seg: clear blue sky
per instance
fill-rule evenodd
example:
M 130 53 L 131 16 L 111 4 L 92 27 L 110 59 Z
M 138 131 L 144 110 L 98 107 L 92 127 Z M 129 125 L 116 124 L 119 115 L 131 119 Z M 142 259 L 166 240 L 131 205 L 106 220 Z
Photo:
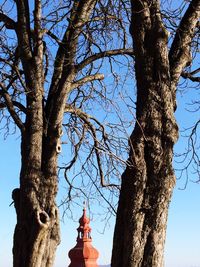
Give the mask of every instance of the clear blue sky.
M 200 267 L 200 231 L 199 227 L 200 221 L 200 211 L 199 207 L 200 199 L 200 185 L 189 181 L 186 190 L 179 190 L 178 187 L 184 187 L 185 181 L 183 177 L 177 184 L 171 204 L 170 208 L 165 255 L 165 267 Z M 1 213 L 0 228 L 0 266 L 5 267 L 12 267 L 12 237 L 16 220 L 14 207 L 8 205 L 12 202 L 11 195 L 12 190 L 18 185 L 19 170 L 20 166 L 19 139 L 18 135 L 9 136 L 5 141 L 0 134 L 0 145 L 1 149 L 0 158 L 0 209 Z M 103 231 L 104 223 L 94 218 L 91 222 L 93 241 L 94 246 L 98 249 L 100 253 L 99 264 L 105 264 L 109 263 L 110 259 L 112 243 L 112 238 L 114 223 L 114 219 L 110 221 L 111 226 L 107 228 L 104 234 L 99 233 Z M 76 229 L 79 223 L 68 220 L 66 217 L 65 222 L 61 222 L 62 241 L 57 251 L 55 267 L 63 267 L 69 264 L 67 252 L 75 245 L 76 235 Z M 177 119 L 182 126 L 198 117 L 199 114 L 186 113 L 182 104 L 182 99 L 179 94 L 178 101 L 179 107 L 177 113 Z M 81 208 L 74 211 L 77 222 L 82 212 Z M 183 146 L 181 139 L 176 146 L 177 151 L 181 150 Z M 63 188 L 65 184 L 61 184 L 61 194 L 65 193 Z M 189 92 L 186 96 L 188 100 L 193 96 Z M 191 181 L 194 177 L 190 174 Z

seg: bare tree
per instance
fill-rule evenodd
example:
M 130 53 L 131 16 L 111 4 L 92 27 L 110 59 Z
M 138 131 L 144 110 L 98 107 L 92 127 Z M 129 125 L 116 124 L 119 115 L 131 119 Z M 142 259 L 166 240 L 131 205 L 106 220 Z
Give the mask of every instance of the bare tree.
M 0 42 L 0 64 L 1 68 L 0 77 L 0 98 L 1 122 L 5 124 L 5 130 L 10 131 L 10 122 L 19 128 L 21 135 L 21 159 L 20 188 L 14 189 L 12 194 L 17 216 L 17 224 L 15 229 L 13 250 L 14 260 L 13 267 L 49 267 L 53 265 L 56 248 L 60 241 L 58 208 L 55 202 L 58 186 L 57 159 L 61 149 L 61 135 L 66 130 L 69 141 L 72 145 L 74 156 L 64 168 L 66 179 L 69 185 L 69 201 L 71 197 L 71 189 L 76 187 L 66 174 L 76 161 L 81 147 L 88 149 L 81 168 L 82 173 L 88 173 L 91 182 L 101 197 L 105 197 L 99 190 L 99 186 L 113 188 L 119 186 L 104 177 L 108 177 L 111 171 L 117 173 L 117 168 L 114 163 L 120 157 L 115 151 L 115 144 L 119 145 L 115 136 L 109 141 L 105 126 L 87 111 L 93 108 L 94 101 L 106 100 L 104 106 L 112 100 L 106 97 L 107 92 L 104 85 L 100 83 L 97 88 L 97 82 L 103 80 L 104 76 L 100 71 L 103 63 L 102 59 L 106 57 L 114 78 L 111 80 L 117 83 L 118 78 L 112 67 L 112 63 L 117 64 L 114 57 L 119 55 L 132 56 L 133 52 L 128 46 L 125 30 L 129 18 L 122 20 L 125 2 L 107 1 L 78 0 L 72 1 L 63 0 L 58 2 L 36 0 L 32 2 L 27 0 L 5 1 L 0 5 L 0 21 L 1 25 Z M 111 163 L 106 176 L 103 173 L 103 165 Z M 92 177 L 89 167 L 95 168 L 97 177 Z M 104 164 L 101 156 L 103 152 L 107 156 Z M 118 127 L 110 126 L 111 132 Z M 126 149 L 121 139 L 121 148 Z M 117 40 L 114 45 L 113 40 Z
M 194 77 L 195 72 L 187 73 L 187 66 L 192 64 L 191 47 L 198 48 L 193 42 L 198 32 L 200 9 L 200 0 L 193 0 L 183 4 L 178 11 L 179 25 L 173 13 L 166 12 L 169 2 L 164 0 L 165 12 L 160 8 L 160 1 L 156 0 L 146 1 L 132 0 L 132 17 L 130 30 L 132 34 L 135 59 L 135 67 L 137 87 L 136 122 L 135 127 L 130 137 L 130 152 L 128 161 L 132 163 L 126 169 L 122 176 L 122 184 L 119 201 L 114 237 L 112 260 L 112 267 L 159 267 L 164 266 L 163 255 L 167 221 L 168 208 L 175 182 L 175 177 L 172 165 L 173 151 L 173 146 L 178 137 L 178 129 L 174 115 L 176 107 L 176 88 L 181 75 L 197 82 L 199 78 Z M 190 138 L 192 145 L 192 151 L 194 151 L 194 137 L 198 122 L 193 129 Z M 167 27 L 176 31 L 175 35 L 170 37 L 170 43 Z

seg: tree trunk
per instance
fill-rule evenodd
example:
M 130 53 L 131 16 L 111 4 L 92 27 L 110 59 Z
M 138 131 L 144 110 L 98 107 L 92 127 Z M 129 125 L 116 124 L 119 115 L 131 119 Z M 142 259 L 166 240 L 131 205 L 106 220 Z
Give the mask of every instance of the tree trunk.
M 173 146 L 177 139 L 178 131 L 174 115 L 175 100 L 171 89 L 167 46 L 168 34 L 162 23 L 158 1 L 152 1 L 150 6 L 147 1 L 136 1 L 132 0 L 132 21 L 130 30 L 133 37 L 135 56 L 135 66 L 137 86 L 137 99 L 136 122 L 134 130 L 130 138 L 130 148 L 129 163 L 125 171 L 122 176 L 122 182 L 114 236 L 112 260 L 111 267 L 160 267 L 164 266 L 163 257 L 167 220 L 168 208 L 175 182 L 175 178 L 172 164 L 173 150 Z
M 52 192 L 44 186 L 38 186 L 37 183 L 26 183 L 26 190 L 22 185 L 20 189 L 16 189 L 13 192 L 18 199 L 19 203 L 17 203 L 15 199 L 15 205 L 17 212 L 17 223 L 14 236 L 13 259 L 13 267 L 49 267 L 53 266 L 54 259 L 56 248 L 59 243 L 59 223 L 58 210 L 55 201 L 55 193 Z M 26 172 L 27 177 L 24 176 L 23 179 L 29 180 L 46 179 L 40 176 L 42 175 L 32 168 L 31 168 Z M 49 177 L 50 182 L 52 185 L 51 191 L 55 190 L 55 183 L 53 183 L 54 177 Z M 39 198 L 43 197 L 48 201 L 48 205 L 42 206 L 43 201 Z M 40 193 L 40 197 L 38 197 L 38 191 L 43 190 L 43 194 Z
M 25 129 L 22 133 L 21 154 L 20 188 L 13 191 L 13 198 L 17 215 L 17 222 L 14 235 L 13 258 L 13 267 L 50 267 L 53 265 L 56 248 L 60 241 L 59 226 L 59 220 L 58 209 L 55 203 L 58 182 L 57 179 L 57 144 L 60 137 L 56 131 L 51 131 L 51 135 L 47 136 L 44 125 L 45 125 L 43 99 L 43 83 L 39 79 L 32 79 L 32 77 L 42 76 L 42 71 L 33 64 L 32 69 L 30 68 L 31 75 L 27 75 L 27 83 L 30 87 L 29 94 L 27 94 L 27 109 L 26 120 L 24 124 Z M 60 124 L 53 127 L 61 127 Z M 64 101 L 60 105 L 64 105 Z
M 15 114 L 15 120 L 20 127 L 22 134 L 22 142 L 21 146 L 22 164 L 20 176 L 20 188 L 13 191 L 13 198 L 15 205 L 17 216 L 17 224 L 15 229 L 14 238 L 13 254 L 14 260 L 13 267 L 49 267 L 53 266 L 54 259 L 56 248 L 60 241 L 58 208 L 55 203 L 58 182 L 57 175 L 57 158 L 60 151 L 60 137 L 62 133 L 62 123 L 67 99 L 76 75 L 75 66 L 76 51 L 79 36 L 82 30 L 89 18 L 96 2 L 92 0 L 84 1 L 75 1 L 71 10 L 69 23 L 58 48 L 54 63 L 54 70 L 46 101 L 44 88 L 45 80 L 44 61 L 45 51 L 43 39 L 44 35 L 44 31 L 42 24 L 42 1 L 34 1 L 34 30 L 32 30 L 32 22 L 30 22 L 30 14 L 28 1 L 16 0 L 17 14 L 17 31 L 19 53 L 23 68 L 25 81 L 26 95 L 26 120 L 24 124 Z
M 45 136 L 43 135 L 42 118 L 39 110 L 32 102 L 32 106 L 37 112 L 30 113 L 26 122 L 26 130 L 22 138 L 21 151 L 22 149 L 22 165 L 20 177 L 20 189 L 15 189 L 12 196 L 14 201 L 17 215 L 17 223 L 14 234 L 13 259 L 13 267 L 49 267 L 53 265 L 56 248 L 60 241 L 59 226 L 59 220 L 58 209 L 55 203 L 55 199 L 57 191 L 57 158 L 56 145 L 45 144 L 47 146 L 41 146 L 44 142 Z M 51 166 L 47 168 L 48 163 L 47 159 L 49 154 L 51 154 Z M 52 144 L 56 144 L 56 137 L 52 138 Z M 41 99 L 37 98 L 37 102 L 39 103 Z M 39 106 L 42 107 L 41 103 Z

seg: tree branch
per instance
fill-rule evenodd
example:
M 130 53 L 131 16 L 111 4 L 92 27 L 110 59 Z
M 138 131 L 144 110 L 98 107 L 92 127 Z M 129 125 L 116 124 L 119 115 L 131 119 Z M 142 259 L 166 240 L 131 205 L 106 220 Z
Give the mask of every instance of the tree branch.
M 2 13 L 0 13 L 0 22 L 4 22 L 5 27 L 8 29 L 16 30 L 16 25 L 17 25 L 15 21 L 14 21 L 6 15 Z
M 46 29 L 44 32 L 45 33 L 49 36 L 54 40 L 58 43 L 56 44 L 62 45 L 63 43 L 56 35 L 49 30 Z
M 74 70 L 74 63 L 77 46 L 78 38 L 81 32 L 82 28 L 89 19 L 91 13 L 96 2 L 97 1 L 91 0 L 84 0 L 82 1 L 74 1 L 74 3 L 69 21 L 69 25 L 63 37 L 62 42 L 59 46 L 56 56 L 54 67 L 54 71 L 48 96 L 45 110 L 47 121 L 51 121 L 51 125 L 56 125 L 60 124 L 61 118 L 63 113 L 65 102 L 66 97 L 70 90 L 71 83 L 72 83 L 76 74 Z M 56 109 L 52 108 L 56 106 Z M 54 97 L 56 93 L 56 98 Z
M 104 79 L 104 75 L 102 74 L 93 74 L 95 75 L 90 75 L 83 78 L 74 82 L 72 85 L 72 89 L 76 88 L 83 85 L 84 84 L 88 82 L 91 82 L 97 80 L 102 80 Z
M 10 96 L 6 90 L 6 88 L 3 84 L 3 83 L 0 82 L 0 86 L 2 89 L 1 91 L 0 89 L 0 93 L 4 99 L 9 112 L 14 121 L 21 131 L 22 133 L 25 132 L 25 127 L 23 123 L 17 114 L 14 108 L 14 106 L 12 100 Z
M 115 184 L 106 184 L 105 181 L 103 169 L 101 161 L 101 155 L 100 155 L 103 150 L 101 149 L 100 145 L 103 145 L 99 141 L 97 137 L 96 130 L 95 126 L 90 122 L 90 119 L 92 119 L 100 125 L 101 125 L 103 129 L 102 133 L 104 140 L 108 138 L 105 136 L 104 127 L 95 119 L 91 116 L 80 109 L 78 109 L 69 105 L 66 105 L 65 112 L 68 112 L 76 114 L 87 126 L 91 133 L 94 143 L 93 148 L 95 152 L 97 162 L 100 178 L 101 186 L 104 187 L 114 187 L 119 188 L 119 185 Z M 81 140 L 81 144 L 82 142 L 84 140 Z
M 26 107 L 19 102 L 17 101 L 12 101 L 14 107 L 15 106 L 16 107 L 25 114 L 27 113 Z M 2 102 L 0 102 L 0 109 L 5 108 L 7 107 L 6 103 Z M 1 90 L 0 93 L 1 95 Z
M 131 48 L 129 49 L 118 49 L 105 51 L 98 53 L 95 54 L 87 58 L 75 66 L 76 70 L 79 71 L 89 64 L 101 58 L 114 56 L 121 55 L 128 55 L 132 57 L 133 57 L 134 53 L 133 49 Z
M 200 82 L 200 77 L 197 77 L 193 76 L 192 71 L 191 73 L 185 72 L 183 71 L 181 74 L 181 76 L 185 79 L 189 79 L 194 82 Z
M 43 50 L 43 43 L 42 39 L 43 33 L 41 25 L 42 7 L 41 0 L 35 0 L 34 20 L 34 31 L 35 37 L 34 35 L 35 42 L 35 46 L 34 53 L 36 57 L 37 63 L 38 64 L 40 65 L 40 69 L 42 69 Z M 39 71 L 42 72 L 42 71 L 43 70 Z
M 47 31 L 47 34 L 53 38 L 59 45 L 55 60 L 54 71 L 50 88 L 50 94 L 53 94 L 53 91 L 55 91 L 58 85 L 62 88 L 67 78 L 66 72 L 67 73 L 73 69 L 74 63 L 74 59 L 77 45 L 78 37 L 81 31 L 84 24 L 89 20 L 89 16 L 92 9 L 96 1 L 89 0 L 89 1 L 84 0 L 82 1 L 74 1 L 74 3 L 71 11 L 71 15 L 69 19 L 69 24 L 63 36 L 62 40 L 58 39 L 55 34 Z M 62 83 L 60 82 L 62 78 Z
M 17 2 L 16 0 L 17 8 L 17 31 L 19 47 L 21 51 L 22 64 L 23 63 L 24 63 L 31 59 L 32 58 L 31 39 L 30 19 L 29 8 L 29 4 L 27 0 L 18 0 Z
M 195 33 L 196 28 L 200 15 L 200 0 L 192 0 L 180 23 L 179 28 L 178 28 L 173 42 L 169 53 L 170 69 L 172 82 L 174 83 L 174 86 L 176 86 L 182 72 L 185 67 L 191 63 L 191 57 L 190 53 L 191 45 L 190 45 Z
M 18 79 L 19 79 L 21 84 L 25 91 L 26 92 L 28 92 L 28 90 L 25 83 L 22 78 L 21 75 L 21 73 L 24 73 L 20 70 L 19 70 L 17 66 L 12 64 L 11 63 L 11 62 L 5 59 L 0 57 L 0 62 L 3 62 L 11 67 L 12 70 L 16 72 Z

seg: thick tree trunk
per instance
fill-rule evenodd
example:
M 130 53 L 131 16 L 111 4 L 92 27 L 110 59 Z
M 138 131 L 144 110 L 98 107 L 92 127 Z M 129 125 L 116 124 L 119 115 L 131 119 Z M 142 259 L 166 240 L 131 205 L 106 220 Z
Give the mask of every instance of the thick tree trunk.
M 175 182 L 175 178 L 172 166 L 173 146 L 178 137 L 177 128 L 174 116 L 174 101 L 170 81 L 167 43 L 168 35 L 162 23 L 158 1 L 151 1 L 150 5 L 145 1 L 132 1 L 132 9 L 133 11 L 131 29 L 131 33 L 133 37 L 135 56 L 135 66 L 137 85 L 137 100 L 136 123 L 135 128 L 130 138 L 130 149 L 129 164 L 122 176 L 122 184 L 117 215 L 114 237 L 112 261 L 111 267 L 164 267 L 163 254 L 167 221 L 168 208 Z
M 20 188 L 14 190 L 12 195 L 15 205 L 17 216 L 17 222 L 14 235 L 13 258 L 13 267 L 52 267 L 53 265 L 56 248 L 60 241 L 58 209 L 55 202 L 58 181 L 57 176 L 57 144 L 60 137 L 55 130 L 47 137 L 44 125 L 45 125 L 43 99 L 43 83 L 38 79 L 30 79 L 37 76 L 39 70 L 33 66 L 32 72 L 34 76 L 29 76 L 27 82 L 33 90 L 28 94 L 27 101 L 27 113 L 25 125 L 25 130 L 22 134 L 21 153 L 21 159 Z M 61 124 L 53 126 L 61 128 Z M 64 99 L 61 105 L 64 106 Z
M 38 186 L 36 182 L 30 183 L 27 187 L 27 183 L 25 181 L 26 189 L 23 187 L 12 192 L 15 198 L 15 205 L 17 212 L 17 223 L 14 236 L 13 259 L 13 267 L 49 267 L 53 266 L 54 259 L 56 248 L 59 243 L 59 221 L 58 210 L 55 201 L 55 194 L 49 192 L 46 186 Z M 28 177 L 23 176 L 23 179 L 32 179 L 33 181 L 39 179 L 44 179 L 38 171 L 31 168 L 27 174 Z M 48 201 L 48 205 L 43 206 L 42 196 Z M 38 194 L 39 190 L 43 191 L 43 194 Z M 52 182 L 52 188 L 55 188 L 55 184 Z M 50 181 L 55 179 L 50 177 Z M 18 200 L 16 200 L 17 196 Z
M 54 259 L 56 248 L 60 241 L 58 208 L 55 203 L 55 199 L 57 191 L 57 158 L 56 145 L 43 147 L 41 142 L 44 138 L 43 134 L 43 128 L 39 127 L 40 123 L 38 118 L 29 118 L 27 122 L 27 128 L 29 131 L 25 132 L 22 141 L 22 165 L 20 177 L 20 189 L 16 189 L 13 191 L 13 195 L 17 216 L 17 223 L 14 236 L 13 257 L 13 267 L 48 267 L 53 266 Z M 47 162 L 46 161 L 48 154 L 52 154 L 51 161 L 52 165 L 47 169 Z M 52 148 L 55 152 L 51 153 Z
M 37 149 L 37 143 L 41 145 L 41 143 L 37 136 L 32 145 L 36 147 L 35 152 L 31 151 L 30 138 L 26 137 L 22 142 L 22 166 L 20 178 L 20 189 L 16 189 L 13 191 L 13 195 L 17 216 L 17 223 L 14 236 L 13 256 L 13 267 L 48 267 L 53 266 L 54 259 L 56 248 L 60 241 L 58 208 L 55 203 L 55 199 L 57 191 L 57 174 L 56 170 L 57 166 L 57 153 L 54 154 L 54 164 L 48 169 L 42 169 L 39 163 L 41 156 L 42 145 Z M 50 153 L 50 152 L 47 146 L 44 155 Z

